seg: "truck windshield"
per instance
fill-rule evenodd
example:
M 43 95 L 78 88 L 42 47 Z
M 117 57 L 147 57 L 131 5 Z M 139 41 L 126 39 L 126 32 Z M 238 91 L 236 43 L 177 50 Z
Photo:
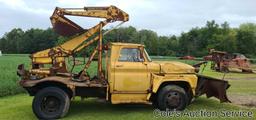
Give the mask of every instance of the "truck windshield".
M 146 56 L 145 56 L 148 60 L 150 63 L 152 61 L 147 52 L 146 49 L 144 49 L 145 53 Z

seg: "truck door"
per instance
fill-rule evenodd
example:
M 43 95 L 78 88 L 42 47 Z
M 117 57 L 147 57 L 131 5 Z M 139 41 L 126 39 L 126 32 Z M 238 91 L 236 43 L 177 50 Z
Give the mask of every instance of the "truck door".
M 114 80 L 115 78 L 114 87 L 114 91 L 118 92 L 135 93 L 146 93 L 150 86 L 150 81 L 148 73 L 147 67 L 148 66 L 143 63 L 145 59 L 143 56 L 143 53 L 141 49 L 137 47 L 138 48 L 129 48 L 121 47 L 120 50 L 119 58 L 117 60 L 115 64 L 115 70 Z

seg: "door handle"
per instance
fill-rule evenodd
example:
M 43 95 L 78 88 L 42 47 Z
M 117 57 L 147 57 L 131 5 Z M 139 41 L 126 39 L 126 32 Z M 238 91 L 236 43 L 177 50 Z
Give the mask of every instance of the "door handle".
M 116 65 L 116 67 L 123 67 L 123 65 Z

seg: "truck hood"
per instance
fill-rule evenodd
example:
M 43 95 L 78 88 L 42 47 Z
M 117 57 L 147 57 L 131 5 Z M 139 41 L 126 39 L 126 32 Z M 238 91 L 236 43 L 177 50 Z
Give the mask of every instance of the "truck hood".
M 195 73 L 195 68 L 190 65 L 184 63 L 171 61 L 155 61 L 153 62 L 160 65 L 160 73 L 166 74 L 169 73 Z

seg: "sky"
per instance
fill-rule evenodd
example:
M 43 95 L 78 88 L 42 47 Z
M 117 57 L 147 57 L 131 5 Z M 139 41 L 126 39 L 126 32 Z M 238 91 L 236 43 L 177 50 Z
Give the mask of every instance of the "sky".
M 32 28 L 36 28 L 45 29 L 51 27 L 51 24 L 49 19 L 55 7 L 81 8 L 85 6 L 105 6 L 114 5 L 121 9 L 129 14 L 130 20 L 122 26 L 135 26 L 138 30 L 145 29 L 149 29 L 154 31 L 161 35 L 178 35 L 182 32 L 185 32 L 194 27 L 201 27 L 205 25 L 206 21 L 213 20 L 220 24 L 227 21 L 231 27 L 239 27 L 240 24 L 249 22 L 256 23 L 256 0 L 0 0 L 1 7 L 0 8 L 0 37 L 14 28 L 21 28 L 25 30 Z M 92 19 L 76 17 L 69 17 L 83 27 L 87 28 L 97 24 L 101 20 L 97 19 Z M 106 28 L 115 26 L 113 24 L 106 27 Z

